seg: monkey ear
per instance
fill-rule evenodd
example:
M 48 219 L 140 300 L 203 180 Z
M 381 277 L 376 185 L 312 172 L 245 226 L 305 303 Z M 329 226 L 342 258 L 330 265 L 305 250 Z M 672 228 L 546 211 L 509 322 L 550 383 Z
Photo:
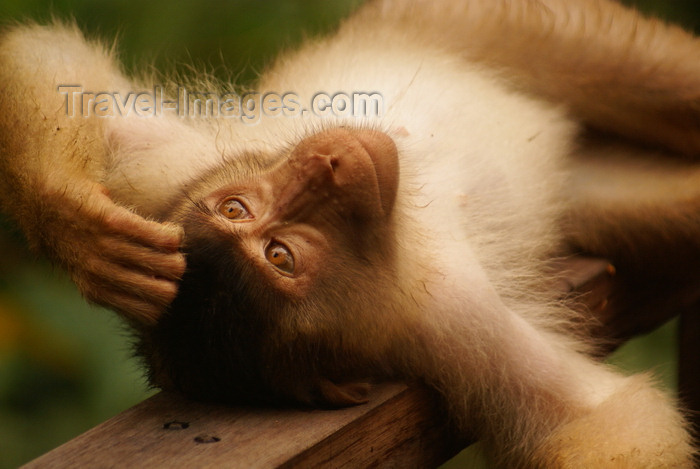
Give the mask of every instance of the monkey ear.
M 325 402 L 333 406 L 344 407 L 362 404 L 368 402 L 368 395 L 371 384 L 364 382 L 350 382 L 338 384 L 326 379 L 322 379 L 319 384 L 319 389 L 322 397 Z

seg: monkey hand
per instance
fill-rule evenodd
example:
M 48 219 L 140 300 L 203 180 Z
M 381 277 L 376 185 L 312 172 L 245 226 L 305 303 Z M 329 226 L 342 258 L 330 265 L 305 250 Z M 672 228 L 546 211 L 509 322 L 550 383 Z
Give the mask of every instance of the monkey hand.
M 125 208 L 117 205 L 111 200 L 105 187 L 90 181 L 77 181 L 65 178 L 70 184 L 63 182 L 56 184 L 45 183 L 38 193 L 37 205 L 31 209 L 35 217 L 32 226 L 25 227 L 31 242 L 69 272 L 82 294 L 91 302 L 114 309 L 135 325 L 154 325 L 163 309 L 176 297 L 178 281 L 185 269 L 184 256 L 178 251 L 183 235 L 182 228 L 172 224 L 163 224 L 147 220 Z

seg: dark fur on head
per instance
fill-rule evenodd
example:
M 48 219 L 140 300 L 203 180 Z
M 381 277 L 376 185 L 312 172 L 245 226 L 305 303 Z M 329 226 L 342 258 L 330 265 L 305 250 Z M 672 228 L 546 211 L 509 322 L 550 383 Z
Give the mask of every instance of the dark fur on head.
M 187 228 L 187 251 L 188 268 L 181 282 L 178 296 L 156 326 L 141 333 L 139 351 L 147 359 L 151 381 L 158 386 L 176 389 L 193 398 L 220 401 L 254 401 L 268 398 L 269 379 L 263 367 L 264 339 L 270 335 L 270 318 L 265 316 L 266 311 L 253 303 L 252 286 L 245 281 L 251 277 L 247 266 L 233 255 L 221 255 L 232 250 L 232 243 L 218 232 L 191 222 Z

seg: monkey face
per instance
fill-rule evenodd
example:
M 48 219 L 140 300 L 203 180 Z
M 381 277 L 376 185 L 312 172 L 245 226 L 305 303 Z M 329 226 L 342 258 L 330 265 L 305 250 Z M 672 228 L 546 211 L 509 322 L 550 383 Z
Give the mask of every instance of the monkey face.
M 354 131 L 335 129 L 305 139 L 284 159 L 256 177 L 228 182 L 203 197 L 203 209 L 213 227 L 235 239 L 239 255 L 248 260 L 270 286 L 294 297 L 305 297 L 320 275 L 332 264 L 330 260 L 347 256 L 364 256 L 368 245 L 376 246 L 378 236 L 384 236 L 394 204 L 398 180 L 398 164 L 396 150 L 392 140 L 383 133 L 372 131 Z
M 377 131 L 334 129 L 311 136 L 297 145 L 286 159 L 247 172 L 222 170 L 208 177 L 204 189 L 196 189 L 188 208 L 178 211 L 186 236 L 185 247 L 188 265 L 178 296 L 157 326 L 144 332 L 141 350 L 149 363 L 155 384 L 180 390 L 196 398 L 223 401 L 270 401 L 289 400 L 318 402 L 332 394 L 341 403 L 332 380 L 354 375 L 345 364 L 352 355 L 361 355 L 359 343 L 366 340 L 357 325 L 381 299 L 373 286 L 377 276 L 385 275 L 391 258 L 392 216 L 398 184 L 398 160 L 396 146 L 388 136 Z

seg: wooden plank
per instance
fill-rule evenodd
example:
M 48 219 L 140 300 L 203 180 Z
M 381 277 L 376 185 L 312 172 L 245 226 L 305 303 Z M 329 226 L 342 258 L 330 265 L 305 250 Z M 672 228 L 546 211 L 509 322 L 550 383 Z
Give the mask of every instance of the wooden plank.
M 169 467 L 286 468 L 305 467 L 435 467 L 453 456 L 467 441 L 458 442 L 451 436 L 445 416 L 432 392 L 420 385 L 385 384 L 374 386 L 368 404 L 340 410 L 251 408 L 245 407 L 231 408 L 192 402 L 172 393 L 160 393 L 96 427 L 28 464 L 24 468 L 63 468 L 86 467 L 94 468 Z M 563 272 L 558 278 L 560 291 L 588 291 L 579 298 L 590 312 L 606 306 L 612 269 L 606 261 L 575 259 L 564 262 L 557 268 Z
M 585 320 L 594 319 L 601 324 L 609 322 L 614 313 L 609 307 L 609 300 L 614 291 L 614 280 L 616 272 L 615 267 L 606 260 L 586 257 L 572 257 L 555 261 L 552 266 L 554 281 L 554 288 L 561 292 L 562 296 L 572 300 L 572 305 L 583 315 Z
M 162 392 L 152 397 L 24 466 L 28 468 L 58 468 L 209 467 L 249 468 L 296 467 L 321 467 L 332 461 L 359 468 L 374 465 L 402 467 L 433 467 L 456 453 L 466 443 L 458 444 L 450 437 L 439 408 L 429 391 L 417 385 L 410 388 L 403 384 L 385 384 L 374 387 L 369 404 L 340 410 L 247 408 L 229 408 L 192 402 L 174 394 Z

